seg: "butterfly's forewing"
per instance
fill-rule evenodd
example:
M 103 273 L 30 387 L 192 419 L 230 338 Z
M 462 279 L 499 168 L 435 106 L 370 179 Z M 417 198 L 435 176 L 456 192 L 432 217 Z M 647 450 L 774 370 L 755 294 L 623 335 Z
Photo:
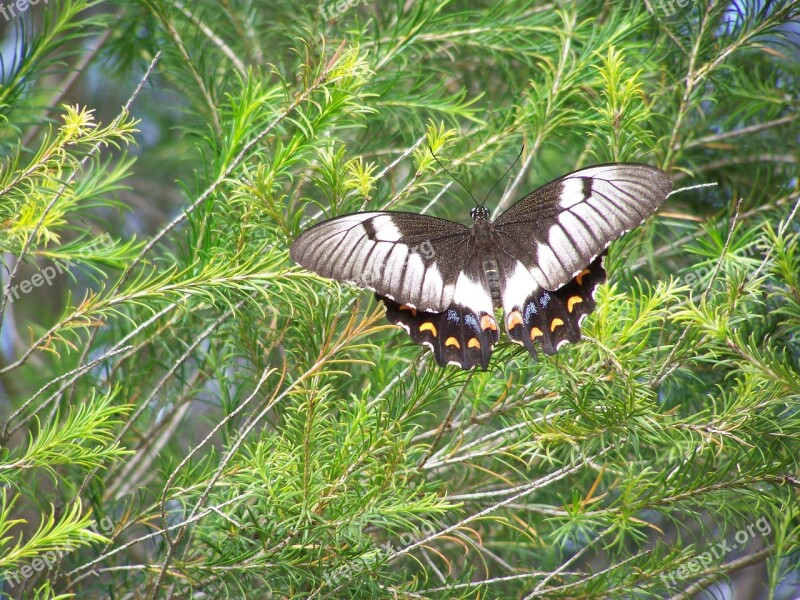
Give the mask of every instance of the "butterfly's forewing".
M 349 214 L 321 222 L 300 234 L 291 245 L 290 253 L 293 260 L 304 267 L 324 277 L 370 289 L 380 295 L 422 311 L 442 312 L 452 303 L 459 276 L 468 258 L 469 228 L 457 223 L 414 213 L 390 212 L 365 212 Z
M 592 167 L 574 172 L 551 182 L 533 192 L 515 204 L 498 218 L 494 224 L 499 246 L 525 266 L 540 288 L 551 291 L 558 290 L 569 282 L 607 248 L 612 241 L 639 225 L 658 208 L 672 190 L 672 179 L 664 172 L 652 166 L 634 163 L 618 163 Z

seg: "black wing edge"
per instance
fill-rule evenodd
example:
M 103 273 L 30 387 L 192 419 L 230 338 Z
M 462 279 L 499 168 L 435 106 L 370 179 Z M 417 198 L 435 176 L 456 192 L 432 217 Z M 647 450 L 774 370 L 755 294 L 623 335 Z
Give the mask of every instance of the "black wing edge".
M 464 307 L 453 304 L 443 312 L 424 312 L 398 303 L 376 293 L 376 298 L 385 304 L 387 320 L 405 330 L 415 342 L 431 349 L 437 364 L 442 367 L 452 364 L 468 371 L 477 366 L 483 370 L 487 370 L 494 346 L 499 338 L 498 326 L 493 316 L 486 314 L 478 314 Z

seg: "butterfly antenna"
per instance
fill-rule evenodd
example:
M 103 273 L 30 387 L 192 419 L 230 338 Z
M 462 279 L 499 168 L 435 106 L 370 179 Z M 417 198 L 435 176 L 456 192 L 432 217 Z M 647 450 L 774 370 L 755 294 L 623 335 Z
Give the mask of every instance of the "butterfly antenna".
M 519 153 L 517 157 L 511 166 L 507 170 L 501 178 L 495 183 L 486 196 L 481 206 L 483 206 L 491 193 L 496 187 L 508 174 L 512 170 L 519 160 L 524 150 L 524 144 L 523 144 Z
M 481 206 L 477 202 L 474 197 L 466 186 L 446 169 L 436 156 L 431 147 L 429 145 L 429 150 L 435 160 L 444 171 L 465 190 L 469 195 L 472 199 L 476 206 Z

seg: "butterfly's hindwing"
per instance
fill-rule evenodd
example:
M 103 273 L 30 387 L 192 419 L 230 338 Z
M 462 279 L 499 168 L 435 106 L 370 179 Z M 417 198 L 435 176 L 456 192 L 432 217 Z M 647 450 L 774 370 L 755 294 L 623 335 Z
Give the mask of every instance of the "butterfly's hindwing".
M 419 311 L 376 294 L 376 298 L 383 301 L 386 307 L 386 316 L 388 320 L 406 330 L 414 342 L 430 348 L 438 365 L 443 366 L 454 364 L 466 370 L 478 366 L 485 370 L 488 366 L 493 349 L 499 338 L 498 326 L 492 315 L 474 311 L 469 308 L 454 303 L 445 311 L 436 313 Z
M 352 213 L 324 221 L 308 229 L 295 239 L 290 250 L 291 256 L 297 263 L 321 276 L 372 290 L 379 294 L 423 310 L 441 311 L 451 304 L 458 277 L 467 258 L 470 236 L 468 227 L 450 221 L 411 213 L 389 212 Z
M 453 364 L 465 369 L 470 369 L 479 364 L 484 371 L 488 366 L 493 348 L 499 338 L 499 331 L 493 315 L 493 302 L 486 274 L 482 267 L 481 254 L 472 250 L 467 263 L 456 280 L 452 303 L 442 312 L 419 311 L 378 296 L 386 304 L 388 320 L 406 329 L 414 341 L 432 349 L 437 364 L 441 366 Z
M 562 287 L 621 235 L 639 225 L 658 208 L 672 190 L 672 180 L 665 172 L 648 165 L 633 163 L 619 163 L 593 167 L 577 171 L 547 184 L 531 193 L 511 207 L 496 220 L 494 227 L 498 241 L 506 252 L 525 264 L 540 288 L 548 290 L 557 290 Z
M 603 264 L 605 253 L 598 257 L 585 269 L 580 272 L 566 285 L 556 291 L 537 290 L 518 305 L 508 307 L 505 312 L 507 334 L 511 340 L 526 347 L 535 358 L 537 354 L 536 344 L 547 354 L 555 354 L 561 345 L 567 342 L 577 343 L 581 338 L 580 326 L 585 318 L 594 311 L 596 305 L 594 296 L 597 286 L 606 281 L 606 274 Z

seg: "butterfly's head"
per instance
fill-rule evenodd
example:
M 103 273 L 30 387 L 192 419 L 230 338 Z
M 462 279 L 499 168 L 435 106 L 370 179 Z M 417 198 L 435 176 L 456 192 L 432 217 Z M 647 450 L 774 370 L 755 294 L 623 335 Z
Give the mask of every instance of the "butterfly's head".
M 470 212 L 472 218 L 474 222 L 481 220 L 488 220 L 490 215 L 488 209 L 482 206 L 477 206 L 472 208 Z

